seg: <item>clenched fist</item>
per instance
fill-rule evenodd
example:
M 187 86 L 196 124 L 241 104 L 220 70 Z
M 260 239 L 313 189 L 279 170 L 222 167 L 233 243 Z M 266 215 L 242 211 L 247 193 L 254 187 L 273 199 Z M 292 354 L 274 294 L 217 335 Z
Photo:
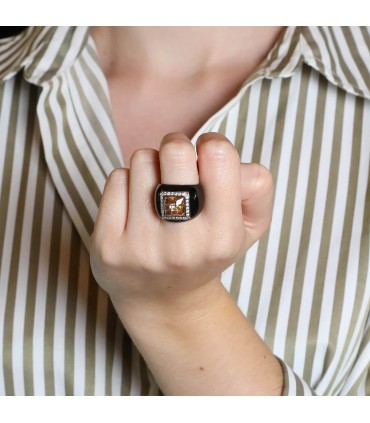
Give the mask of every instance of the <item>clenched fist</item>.
M 220 274 L 253 244 L 268 227 L 272 216 L 273 184 L 270 172 L 258 164 L 241 164 L 237 151 L 227 138 L 217 133 L 206 133 L 199 137 L 195 150 L 189 139 L 183 133 L 170 133 L 163 138 L 159 150 L 145 149 L 136 151 L 131 158 L 130 169 L 115 169 L 107 180 L 91 242 L 91 267 L 96 280 L 109 295 L 126 329 L 144 357 L 164 392 L 174 394 L 246 394 L 281 393 L 280 366 L 220 283 Z M 155 211 L 154 194 L 158 183 L 186 185 L 202 184 L 205 198 L 203 211 L 191 221 L 171 222 L 160 219 Z M 214 349 L 216 343 L 224 344 L 224 348 Z
M 134 304 L 143 300 L 159 304 L 170 301 L 175 297 L 187 295 L 212 282 L 263 234 L 270 223 L 273 192 L 271 175 L 264 167 L 254 164 L 241 164 L 238 154 L 234 147 L 223 135 L 216 133 L 207 133 L 201 136 L 197 143 L 198 161 L 193 145 L 183 133 L 170 133 L 163 138 L 159 152 L 152 149 L 137 150 L 132 156 L 130 169 L 115 169 L 107 180 L 92 239 L 91 264 L 96 280 L 113 297 Z M 155 188 L 159 184 L 201 184 L 204 190 L 205 200 L 203 211 L 193 220 L 173 223 L 161 220 L 155 212 L 154 203 Z

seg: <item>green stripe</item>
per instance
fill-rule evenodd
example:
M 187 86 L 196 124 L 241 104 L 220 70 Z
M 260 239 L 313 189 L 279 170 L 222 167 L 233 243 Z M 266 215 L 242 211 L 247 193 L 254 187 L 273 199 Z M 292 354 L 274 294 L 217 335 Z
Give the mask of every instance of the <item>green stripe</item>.
M 249 100 L 250 102 L 250 89 L 248 89 L 243 95 L 240 100 L 239 105 L 239 109 L 237 122 L 236 133 L 234 143 L 235 147 L 238 153 L 241 158 L 242 154 L 243 147 L 245 140 L 245 135 L 247 119 Z
M 62 245 L 61 243 L 62 233 L 61 235 L 62 227 L 63 203 L 56 192 L 53 206 L 53 210 L 50 249 L 49 257 L 48 274 L 48 280 L 46 296 L 45 324 L 44 335 L 45 391 L 46 395 L 55 395 L 54 368 L 54 334 L 55 316 L 57 292 L 57 286 L 59 275 L 62 270 L 59 262 Z
M 121 393 L 123 395 L 128 395 L 130 394 L 132 374 L 132 351 L 133 345 L 131 340 L 129 336 L 125 330 L 121 326 L 120 330 L 122 331 L 122 370 Z M 117 325 L 122 325 L 119 321 Z
M 81 240 L 76 230 L 72 225 L 72 233 L 69 248 L 66 249 L 69 254 L 68 285 L 66 310 L 65 333 L 64 375 L 66 394 L 69 395 L 73 395 L 74 389 L 74 364 L 75 342 L 76 318 L 78 283 L 75 282 L 79 280 L 80 261 L 81 245 L 80 247 Z
M 31 243 L 28 274 L 29 274 L 27 290 L 24 330 L 24 343 L 23 352 L 25 387 L 25 395 L 34 395 L 33 354 L 33 336 L 36 294 L 37 290 L 38 266 L 41 252 L 39 248 L 34 248 L 40 246 L 41 241 L 42 221 L 43 217 L 41 213 L 45 189 L 46 175 L 46 167 L 43 161 L 43 152 L 39 146 L 39 158 L 35 194 L 35 200 L 33 212 Z M 36 104 L 39 92 L 36 87 L 30 85 L 30 99 L 29 104 L 32 106 L 28 108 L 27 137 L 26 143 L 31 145 L 31 143 L 36 143 L 40 144 L 40 139 L 34 138 L 34 129 L 36 108 L 33 105 Z
M 150 382 L 149 381 L 148 369 L 146 364 L 142 356 L 140 354 L 139 363 L 140 370 L 141 390 L 140 395 L 142 396 L 146 396 L 148 395 Z
M 265 79 L 260 81 L 259 83 L 261 87 L 258 107 L 257 118 L 257 123 L 254 143 L 252 157 L 252 163 L 261 163 L 262 153 L 263 141 L 265 137 L 266 125 L 267 113 L 270 96 L 272 80 Z M 256 84 L 255 87 L 251 89 L 256 89 Z
M 85 395 L 93 395 L 95 390 L 95 343 L 97 319 L 98 293 L 98 286 L 91 273 L 90 274 L 88 292 L 86 316 L 86 325 L 85 352 L 86 356 L 85 367 Z
M 112 374 L 113 368 L 114 352 L 116 336 L 116 325 L 121 324 L 110 300 L 108 299 L 107 315 L 106 324 L 106 361 L 105 365 L 106 379 L 106 388 L 105 395 L 112 395 Z
M 5 390 L 7 395 L 14 395 L 13 366 L 12 347 L 13 339 L 14 335 L 13 331 L 15 298 L 17 285 L 18 267 L 20 251 L 20 230 L 15 227 L 12 243 L 5 248 L 10 248 L 12 252 L 11 257 L 8 288 L 4 320 L 3 354 L 5 366 L 4 365 Z M 0 223 L 0 253 L 3 254 L 3 244 L 7 223 L 8 213 L 16 213 L 16 222 L 23 222 L 24 198 L 22 202 L 22 193 L 24 196 L 25 173 L 23 173 L 20 183 L 20 190 L 18 202 L 18 207 L 14 210 L 9 210 L 10 186 L 10 181 L 5 177 L 3 181 L 1 204 L 5 206 L 0 208 Z M 5 175 L 11 174 L 11 169 L 14 164 L 14 152 L 17 134 L 17 120 L 14 120 L 10 126 L 7 142 L 9 147 L 7 148 L 4 166 L 5 166 Z M 24 93 L 19 87 L 14 93 L 11 109 L 11 116 L 18 116 L 19 111 L 21 104 L 21 98 Z M 21 166 L 25 166 L 26 173 L 29 165 L 28 158 L 30 150 L 30 146 L 25 146 L 28 156 L 25 152 Z M 21 79 L 18 77 L 16 83 Z

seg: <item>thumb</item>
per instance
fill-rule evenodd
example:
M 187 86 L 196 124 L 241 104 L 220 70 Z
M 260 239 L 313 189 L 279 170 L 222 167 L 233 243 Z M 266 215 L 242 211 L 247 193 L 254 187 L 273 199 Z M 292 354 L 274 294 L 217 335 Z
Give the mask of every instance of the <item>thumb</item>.
M 124 168 L 117 168 L 112 171 L 107 180 L 104 189 L 95 224 L 93 235 L 95 241 L 100 242 L 107 239 L 109 240 L 118 239 L 122 234 L 125 228 L 128 210 L 128 196 L 129 174 L 129 170 Z
M 274 192 L 273 179 L 269 170 L 260 164 L 252 163 L 241 163 L 241 187 L 242 209 L 244 224 L 248 237 L 250 245 L 259 239 L 268 228 L 271 222 L 273 202 Z

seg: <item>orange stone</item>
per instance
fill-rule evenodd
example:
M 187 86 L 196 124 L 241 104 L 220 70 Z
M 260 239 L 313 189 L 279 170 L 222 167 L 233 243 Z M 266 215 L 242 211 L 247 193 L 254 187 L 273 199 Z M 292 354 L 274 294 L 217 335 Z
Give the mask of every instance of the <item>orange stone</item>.
M 165 196 L 164 199 L 164 203 L 165 215 L 168 216 L 177 216 L 181 217 L 186 215 L 185 205 L 186 205 L 185 197 L 181 196 Z

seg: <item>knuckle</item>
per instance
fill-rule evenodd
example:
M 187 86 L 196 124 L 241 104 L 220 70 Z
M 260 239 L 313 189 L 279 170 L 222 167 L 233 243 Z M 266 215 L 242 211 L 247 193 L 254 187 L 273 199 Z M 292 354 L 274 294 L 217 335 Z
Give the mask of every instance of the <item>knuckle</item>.
M 237 154 L 235 148 L 231 142 L 225 138 L 226 139 L 215 139 L 211 138 L 204 142 L 200 146 L 200 150 L 208 156 L 214 160 L 220 162 L 225 162 L 229 161 L 230 155 L 233 154 Z
M 121 255 L 118 250 L 116 245 L 112 242 L 103 241 L 94 245 L 95 254 L 99 259 L 99 260 L 104 266 L 108 268 L 113 269 L 117 267 L 121 264 Z
M 109 185 L 113 186 L 116 185 L 124 185 L 128 183 L 129 177 L 129 170 L 125 168 L 114 168 L 116 169 L 112 170 L 107 179 L 105 185 L 106 188 L 108 184 Z
M 158 153 L 155 149 L 147 148 L 143 148 L 135 151 L 134 152 L 131 157 L 130 162 L 130 166 L 131 168 L 137 166 L 144 165 L 149 162 L 153 162 L 156 158 Z
M 241 231 L 226 230 L 221 232 L 216 235 L 211 243 L 210 242 L 209 255 L 210 261 L 217 262 L 227 262 L 234 261 L 236 257 L 240 254 L 242 244 L 242 240 Z
M 184 160 L 191 160 L 195 159 L 196 155 L 195 154 L 195 150 L 193 146 L 190 142 L 182 141 L 171 141 L 163 144 L 160 151 L 161 157 L 165 157 L 171 160 L 172 163 L 179 164 L 184 162 Z
M 252 165 L 257 167 L 256 176 L 254 179 L 254 191 L 257 192 L 262 192 L 264 193 L 273 191 L 274 187 L 274 183 L 272 174 L 269 169 L 268 169 L 262 165 L 258 164 L 254 164 Z

